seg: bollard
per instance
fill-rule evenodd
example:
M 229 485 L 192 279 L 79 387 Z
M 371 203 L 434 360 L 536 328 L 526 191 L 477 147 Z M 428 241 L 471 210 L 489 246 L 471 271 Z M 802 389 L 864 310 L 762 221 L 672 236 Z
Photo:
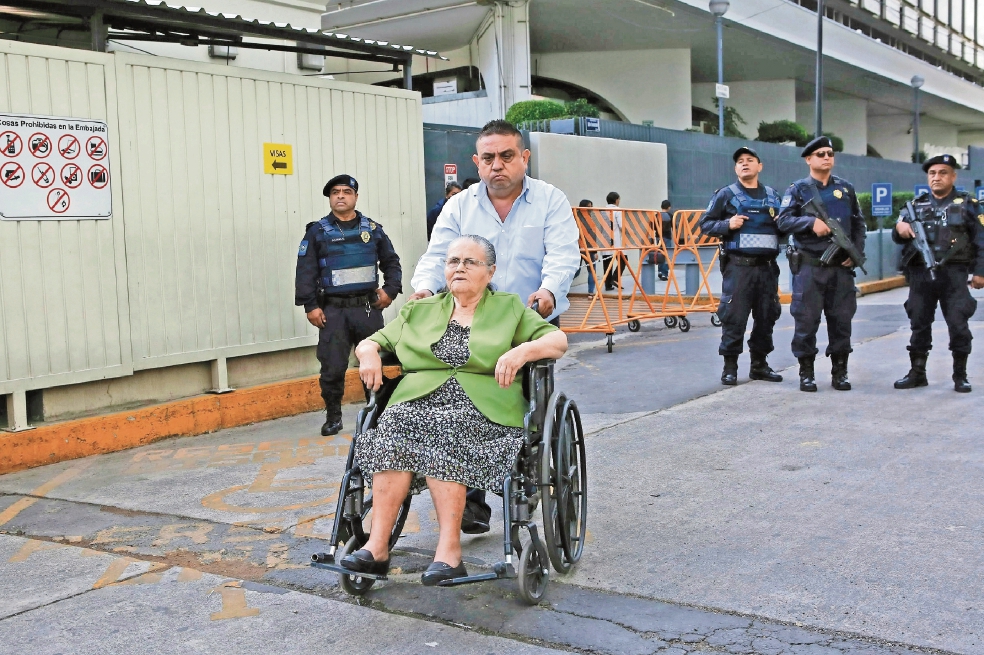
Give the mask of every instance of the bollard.
M 655 295 L 656 272 L 655 255 L 650 252 L 644 259 L 640 268 L 640 279 L 643 291 L 648 295 Z
M 687 263 L 685 266 L 685 293 L 687 296 L 694 297 L 698 294 L 701 282 L 701 268 L 699 263 Z

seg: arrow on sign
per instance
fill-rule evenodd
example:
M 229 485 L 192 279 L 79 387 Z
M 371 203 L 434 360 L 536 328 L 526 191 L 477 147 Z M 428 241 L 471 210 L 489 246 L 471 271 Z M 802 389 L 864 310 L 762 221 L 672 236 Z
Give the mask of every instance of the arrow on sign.
M 272 164 L 272 168 L 277 169 L 286 169 L 288 165 L 284 162 L 274 161 Z

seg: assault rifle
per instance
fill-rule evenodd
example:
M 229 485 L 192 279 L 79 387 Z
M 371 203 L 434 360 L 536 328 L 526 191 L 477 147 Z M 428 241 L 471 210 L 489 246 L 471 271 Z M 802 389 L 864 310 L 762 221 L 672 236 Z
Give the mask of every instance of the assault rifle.
M 834 261 L 835 256 L 842 250 L 847 253 L 854 265 L 860 268 L 867 275 L 864 265 L 867 260 L 863 253 L 858 251 L 850 237 L 845 231 L 838 220 L 830 218 L 823 204 L 815 187 L 811 187 L 813 191 L 813 197 L 805 204 L 804 209 L 812 205 L 821 221 L 830 229 L 832 242 L 820 258 L 821 262 L 826 265 L 831 265 Z
M 929 272 L 931 280 L 935 280 L 935 274 L 939 264 L 936 260 L 932 249 L 928 242 L 925 228 L 921 221 L 917 217 L 912 202 L 910 201 L 905 204 L 905 212 L 909 218 L 909 223 L 915 235 L 912 243 L 915 249 L 921 257 Z

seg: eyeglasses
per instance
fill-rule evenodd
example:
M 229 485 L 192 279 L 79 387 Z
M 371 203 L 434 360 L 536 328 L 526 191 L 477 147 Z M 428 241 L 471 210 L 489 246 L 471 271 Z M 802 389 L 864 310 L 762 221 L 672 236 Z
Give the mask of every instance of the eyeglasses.
M 471 258 L 461 259 L 456 257 L 444 260 L 445 267 L 449 269 L 457 269 L 459 265 L 463 264 L 466 270 L 471 270 L 481 266 L 487 266 L 486 262 L 472 259 Z
M 826 150 L 822 151 L 817 151 L 813 153 L 816 157 L 825 158 L 834 158 L 835 154 L 833 150 Z

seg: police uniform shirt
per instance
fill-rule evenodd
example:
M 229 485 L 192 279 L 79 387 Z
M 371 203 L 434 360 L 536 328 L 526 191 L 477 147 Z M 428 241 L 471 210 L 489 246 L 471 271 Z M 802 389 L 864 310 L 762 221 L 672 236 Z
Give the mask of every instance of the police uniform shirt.
M 859 251 L 863 252 L 866 233 L 866 224 L 859 205 L 853 185 L 833 174 L 825 186 L 810 176 L 791 184 L 783 197 L 777 222 L 780 230 L 785 234 L 790 234 L 794 236 L 797 247 L 817 256 L 821 255 L 830 243 L 830 236 L 819 237 L 813 231 L 814 223 L 819 214 L 813 205 L 807 206 L 814 196 L 811 185 L 815 186 L 829 218 L 838 220 Z
M 317 296 L 317 291 L 320 272 L 316 243 L 316 231 L 320 229 L 320 220 L 307 224 L 305 234 L 298 253 L 295 286 L 295 305 L 304 307 L 305 312 L 309 312 L 319 307 Z M 395 299 L 402 291 L 402 271 L 399 258 L 390 240 L 378 222 L 370 219 L 372 233 L 370 238 L 374 239 L 377 246 L 377 257 L 383 280 L 382 288 L 390 299 Z M 334 222 L 341 230 L 348 231 L 357 228 L 363 217 L 361 212 L 356 211 L 356 217 L 350 221 L 341 221 L 332 214 L 328 215 L 327 219 Z
M 735 194 L 727 187 L 723 187 L 716 192 L 712 198 L 706 211 L 699 222 L 700 231 L 707 235 L 725 239 L 731 235 L 732 231 L 729 225 L 730 220 L 736 213 L 730 202 Z M 767 199 L 767 192 L 763 185 L 759 184 L 754 190 L 743 186 L 745 192 L 751 199 L 760 201 Z
M 950 193 L 943 198 L 938 198 L 931 193 L 924 193 L 916 197 L 914 203 L 919 204 L 928 203 L 934 211 L 952 206 L 960 208 L 960 213 L 967 230 L 969 257 L 960 257 L 960 261 L 970 260 L 970 267 L 973 275 L 984 276 L 984 207 L 974 198 L 970 194 L 951 189 Z M 911 246 L 911 239 L 901 239 L 896 230 L 892 230 L 892 237 L 894 242 Z

